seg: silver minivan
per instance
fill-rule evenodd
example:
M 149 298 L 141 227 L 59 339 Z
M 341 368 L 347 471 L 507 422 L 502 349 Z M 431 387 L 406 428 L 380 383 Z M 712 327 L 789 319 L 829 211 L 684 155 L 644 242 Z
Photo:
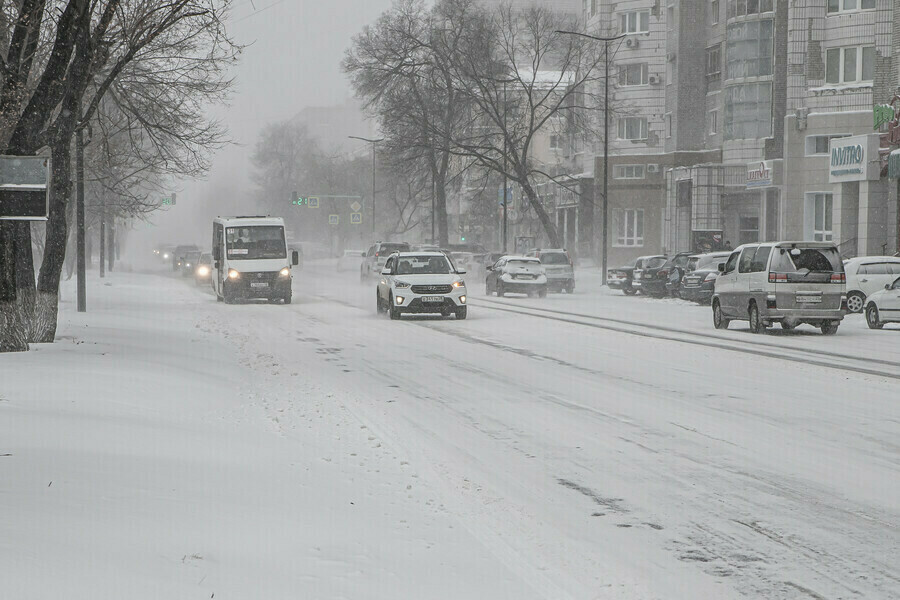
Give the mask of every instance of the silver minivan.
M 761 333 L 776 321 L 783 329 L 789 330 L 804 322 L 820 328 L 825 335 L 835 334 L 846 311 L 846 279 L 843 265 L 837 246 L 827 242 L 769 242 L 742 245 L 732 252 L 725 263 L 719 266 L 720 274 L 716 281 L 712 301 L 713 319 L 716 329 L 726 329 L 731 320 L 748 320 L 752 332 Z

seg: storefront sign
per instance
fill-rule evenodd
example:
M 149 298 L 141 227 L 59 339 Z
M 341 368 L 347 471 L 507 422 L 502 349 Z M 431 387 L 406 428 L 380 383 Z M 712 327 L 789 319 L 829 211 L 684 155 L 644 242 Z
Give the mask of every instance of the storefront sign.
M 774 182 L 774 168 L 773 161 L 756 161 L 748 164 L 746 186 L 747 188 L 766 187 L 772 186 Z
M 872 178 L 877 180 L 880 174 L 879 149 L 879 134 L 866 135 L 831 139 L 829 146 L 829 183 L 836 183 L 866 180 Z M 870 168 L 870 161 L 877 161 L 875 167 Z

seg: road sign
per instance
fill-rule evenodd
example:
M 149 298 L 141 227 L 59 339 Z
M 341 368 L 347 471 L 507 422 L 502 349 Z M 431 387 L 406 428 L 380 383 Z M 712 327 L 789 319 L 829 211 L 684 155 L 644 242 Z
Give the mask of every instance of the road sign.
M 362 223 L 362 213 L 358 212 L 355 212 L 350 214 L 350 220 L 351 224 L 357 225 Z
M 309 207 L 314 208 L 319 208 L 319 197 L 309 197 L 308 199 L 308 203 Z
M 49 195 L 50 159 L 46 157 L 32 156 L 0 156 L 0 219 L 19 220 L 47 220 L 49 212 Z
M 362 206 L 358 201 L 354 201 L 350 206 L 353 212 L 356 213 L 360 212 Z
M 339 223 L 339 215 L 335 214 L 330 214 L 329 217 L 329 225 L 338 225 Z

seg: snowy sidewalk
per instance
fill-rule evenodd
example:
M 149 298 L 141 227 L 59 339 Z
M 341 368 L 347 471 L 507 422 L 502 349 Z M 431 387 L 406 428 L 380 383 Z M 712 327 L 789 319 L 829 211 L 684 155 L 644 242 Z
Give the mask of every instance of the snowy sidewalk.
M 424 498 L 434 496 L 421 480 L 332 394 L 304 382 L 302 364 L 289 374 L 275 357 L 256 354 L 207 327 L 221 309 L 208 295 L 167 277 L 115 273 L 91 295 L 88 314 L 77 314 L 69 301 L 62 305 L 58 342 L 0 358 L 0 595 L 11 599 L 214 598 L 537 598 L 447 513 L 436 510 Z M 285 409 L 304 418 L 278 420 Z M 72 298 L 73 288 L 65 288 L 63 297 Z M 285 375 L 297 385 L 282 386 Z

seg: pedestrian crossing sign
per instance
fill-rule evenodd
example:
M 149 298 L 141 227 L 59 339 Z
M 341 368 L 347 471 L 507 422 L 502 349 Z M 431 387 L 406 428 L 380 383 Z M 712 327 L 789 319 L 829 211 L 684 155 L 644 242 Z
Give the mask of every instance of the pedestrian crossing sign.
M 351 224 L 353 224 L 357 225 L 362 223 L 362 214 L 358 212 L 355 212 L 350 215 L 351 219 L 350 220 Z
M 330 216 L 329 214 L 329 224 L 332 225 L 338 225 L 339 223 L 339 215 L 335 214 L 331 214 Z

